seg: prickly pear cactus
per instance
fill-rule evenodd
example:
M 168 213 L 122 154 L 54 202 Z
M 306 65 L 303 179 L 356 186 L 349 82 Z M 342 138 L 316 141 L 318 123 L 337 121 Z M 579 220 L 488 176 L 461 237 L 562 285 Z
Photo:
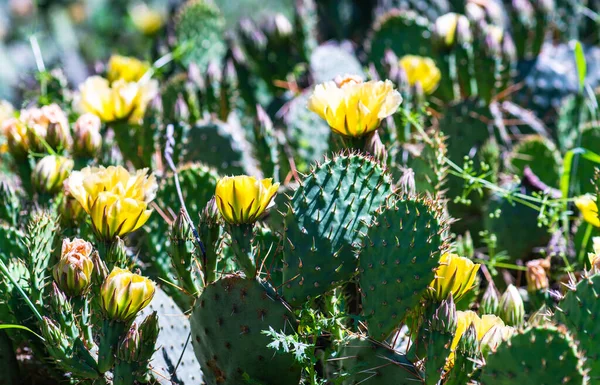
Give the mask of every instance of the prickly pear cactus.
M 560 155 L 553 142 L 539 135 L 529 135 L 522 138 L 518 144 L 513 148 L 509 155 L 508 160 L 509 166 L 516 175 L 523 177 L 525 168 L 529 167 L 534 174 L 543 182 L 547 185 L 553 187 L 558 187 L 562 162 Z
M 367 322 L 369 334 L 374 339 L 383 340 L 402 322 L 406 315 L 420 300 L 421 296 L 433 279 L 440 255 L 446 246 L 444 240 L 444 233 L 447 229 L 443 219 L 442 206 L 431 200 L 413 197 L 403 197 L 396 201 L 392 201 L 378 210 L 363 234 L 359 257 L 359 281 L 362 297 L 363 315 Z
M 348 74 L 363 75 L 363 70 L 361 64 L 355 56 L 347 50 L 339 46 L 332 44 L 326 44 L 318 47 L 313 51 L 310 60 L 310 68 L 316 84 L 323 83 L 332 80 L 337 76 L 342 76 Z
M 207 286 L 196 302 L 191 318 L 192 338 L 195 353 L 202 368 L 207 384 L 211 385 L 215 384 L 236 385 L 244 383 L 258 383 L 266 385 L 285 384 L 297 384 L 300 380 L 300 367 L 296 365 L 292 354 L 277 352 L 267 346 L 272 342 L 271 338 L 263 333 L 271 328 L 277 332 L 287 333 L 295 331 L 295 322 L 293 314 L 279 298 L 271 286 L 259 280 L 247 279 L 237 275 L 228 275 Z
M 579 343 L 579 349 L 585 354 L 586 358 L 585 366 L 590 370 L 589 374 L 590 378 L 596 381 L 600 380 L 600 347 L 597 342 L 600 331 L 600 324 L 598 323 L 597 316 L 600 312 L 600 273 L 595 275 L 584 277 L 572 290 L 568 292 L 561 302 L 559 303 L 555 313 L 555 319 L 566 326 Z
M 176 18 L 175 29 L 179 44 L 186 47 L 183 62 L 187 65 L 194 63 L 204 72 L 212 61 L 220 61 L 226 52 L 226 47 L 223 40 L 224 26 L 224 22 L 219 10 L 212 2 L 204 0 L 191 0 L 181 8 Z
M 226 123 L 217 121 L 201 121 L 192 126 L 185 140 L 184 156 L 183 157 L 184 161 L 199 162 L 215 168 L 225 174 L 231 174 L 235 175 L 242 174 L 260 176 L 261 174 L 256 161 L 252 156 L 251 151 L 251 147 L 241 127 L 233 122 Z
M 555 384 L 583 385 L 583 375 L 581 371 L 581 360 L 574 343 L 568 335 L 552 326 L 532 328 L 512 336 L 509 340 L 501 344 L 496 351 L 488 356 L 486 365 L 483 369 L 481 377 L 482 383 L 488 385 L 511 385 L 521 383 L 531 383 L 548 385 Z
M 431 57 L 433 48 L 432 44 L 429 38 L 431 34 L 431 23 L 425 18 L 412 11 L 392 10 L 381 16 L 375 23 L 371 37 L 367 42 L 367 50 L 369 53 L 370 62 L 374 63 L 379 73 L 383 75 L 383 60 L 387 50 L 391 50 L 399 58 L 409 54 Z
M 335 358 L 339 364 L 340 372 L 347 374 L 342 383 L 344 385 L 356 385 L 360 384 L 369 385 L 410 385 L 422 382 L 421 374 L 407 358 L 381 343 L 376 342 L 361 336 L 357 335 L 351 337 L 341 345 L 339 356 Z
M 285 299 L 293 305 L 298 305 L 313 297 L 321 295 L 336 286 L 349 280 L 356 269 L 357 262 L 353 247 L 359 242 L 358 233 L 366 227 L 365 222 L 392 194 L 391 178 L 384 168 L 373 159 L 354 153 L 337 154 L 314 167 L 295 192 L 288 205 L 284 220 L 285 228 L 282 241 L 284 258 L 283 271 L 284 278 L 283 293 Z
M 156 344 L 156 350 L 150 362 L 156 381 L 163 385 L 169 385 L 174 383 L 184 385 L 197 385 L 204 384 L 203 376 L 193 351 L 192 343 L 187 338 L 190 334 L 190 326 L 187 316 L 182 312 L 174 301 L 161 289 L 157 288 L 153 299 L 147 308 L 142 311 L 138 317 L 139 322 L 155 311 L 157 312 L 160 330 Z

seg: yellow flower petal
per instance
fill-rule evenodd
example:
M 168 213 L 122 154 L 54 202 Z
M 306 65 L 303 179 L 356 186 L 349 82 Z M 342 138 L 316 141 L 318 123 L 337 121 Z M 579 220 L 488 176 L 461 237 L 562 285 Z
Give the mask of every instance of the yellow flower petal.
M 253 177 L 244 176 L 226 177 L 222 178 L 217 184 L 215 193 L 217 206 L 223 218 L 230 224 L 242 224 L 251 223 L 257 220 L 265 211 L 275 195 L 279 186 L 279 183 L 273 184 L 271 179 L 264 179 L 260 181 Z
M 411 55 L 406 55 L 400 59 L 399 65 L 405 70 L 408 82 L 412 87 L 418 82 L 426 94 L 431 94 L 437 87 L 441 78 L 441 73 L 431 58 Z
M 586 194 L 575 199 L 575 204 L 582 214 L 584 220 L 588 223 L 596 227 L 600 227 L 600 220 L 598 214 L 598 208 L 596 202 L 596 197 L 590 194 Z

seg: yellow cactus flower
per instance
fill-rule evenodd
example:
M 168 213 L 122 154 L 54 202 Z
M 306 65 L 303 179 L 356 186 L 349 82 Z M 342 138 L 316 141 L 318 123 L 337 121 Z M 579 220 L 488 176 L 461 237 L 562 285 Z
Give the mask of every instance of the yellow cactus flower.
M 140 311 L 149 304 L 153 297 L 155 292 L 155 287 L 153 282 L 147 278 L 137 274 L 132 273 L 128 270 L 115 267 L 112 271 L 106 278 L 101 287 L 101 306 L 106 317 L 112 320 L 127 322 L 133 319 L 137 314 Z
M 480 318 L 474 311 L 457 311 L 457 327 L 451 345 L 451 352 L 448 358 L 447 370 L 454 365 L 454 357 L 456 349 L 461 338 L 471 324 L 473 324 L 477 333 L 477 340 L 480 342 L 482 349 L 495 349 L 502 341 L 508 337 L 512 328 L 506 327 L 503 321 L 498 317 L 494 315 L 484 315 Z
M 141 61 L 136 58 L 118 55 L 112 55 L 109 60 L 108 64 L 107 75 L 109 82 L 113 83 L 119 80 L 123 80 L 126 82 L 136 82 L 140 80 L 150 67 L 149 63 Z
M 314 91 L 308 102 L 308 108 L 326 121 L 334 132 L 341 135 L 353 137 L 361 137 L 377 129 L 383 119 L 395 113 L 402 101 L 401 95 L 395 90 L 391 81 L 374 81 L 362 82 L 360 78 L 346 77 L 352 81 L 330 81 L 316 86 Z
M 225 177 L 219 180 L 217 184 L 215 193 L 217 206 L 222 217 L 230 224 L 247 224 L 255 222 L 265 211 L 271 202 L 277 192 L 280 183 L 273 184 L 271 178 L 258 180 L 254 177 L 242 175 L 243 176 Z
M 1 130 L 3 134 L 7 139 L 7 144 L 9 152 L 15 157 L 21 159 L 28 156 L 27 155 L 30 149 L 30 142 L 27 134 L 28 130 L 26 125 L 20 119 L 12 117 L 3 122 Z
M 163 14 L 155 9 L 151 8 L 145 3 L 140 2 L 130 7 L 129 13 L 134 26 L 141 32 L 146 35 L 152 35 L 159 31 L 164 24 L 165 18 Z
M 92 282 L 93 263 L 91 258 L 92 246 L 89 242 L 76 238 L 72 241 L 67 238 L 63 240 L 60 261 L 53 267 L 53 277 L 59 288 L 69 296 L 79 296 L 88 292 Z
M 600 270 L 600 237 L 594 237 L 592 238 L 593 244 L 593 252 L 587 254 L 590 262 L 590 266 L 599 270 Z
M 549 288 L 549 281 L 548 274 L 551 266 L 549 257 L 544 259 L 537 259 L 526 262 L 527 270 L 526 274 L 527 287 L 529 292 L 535 292 L 540 290 L 544 290 Z
M 74 105 L 75 109 L 82 113 L 91 113 L 96 115 L 104 122 L 127 121 L 133 123 L 137 123 L 143 118 L 147 105 L 156 95 L 158 91 L 158 84 L 155 80 L 151 80 L 136 82 L 128 82 L 122 79 L 117 80 L 111 85 L 108 80 L 99 76 L 92 76 L 79 86 L 79 92 L 75 95 Z
M 596 197 L 590 194 L 586 194 L 575 199 L 575 204 L 582 214 L 584 220 L 588 223 L 596 227 L 600 227 L 600 219 L 598 215 L 598 208 L 596 202 Z
M 429 286 L 429 296 L 439 302 L 446 299 L 451 292 L 455 301 L 460 300 L 466 293 L 472 289 L 474 284 L 477 273 L 481 264 L 475 264 L 469 259 L 450 253 L 445 253 L 440 259 L 439 266 L 436 271 L 436 276 Z
M 399 64 L 406 74 L 409 85 L 413 86 L 418 83 L 420 84 L 425 94 L 430 94 L 434 92 L 440 81 L 441 77 L 441 73 L 431 58 L 411 55 L 406 55 L 400 59 Z
M 121 237 L 141 227 L 148 219 L 151 213 L 148 205 L 155 197 L 157 186 L 156 181 L 153 175 L 147 176 L 147 169 L 138 170 L 135 174 L 131 174 L 124 168 L 120 166 L 109 166 L 108 168 L 102 167 L 88 167 L 72 173 L 65 183 L 66 189 L 81 205 L 91 218 L 92 224 L 99 238 L 106 241 L 111 241 L 117 236 Z

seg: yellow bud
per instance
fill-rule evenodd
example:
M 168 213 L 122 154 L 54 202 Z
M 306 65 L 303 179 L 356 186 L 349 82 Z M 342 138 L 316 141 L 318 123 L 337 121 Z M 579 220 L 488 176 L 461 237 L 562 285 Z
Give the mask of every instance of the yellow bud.
M 131 321 L 137 314 L 140 311 L 149 304 L 153 297 L 155 292 L 155 287 L 152 281 L 140 275 L 132 273 L 127 270 L 115 267 L 112 271 L 106 278 L 101 287 L 101 306 L 106 317 L 112 320 L 126 322 Z
M 91 257 L 92 248 L 92 244 L 81 239 L 75 238 L 72 242 L 67 238 L 63 240 L 60 261 L 53 267 L 53 276 L 55 281 L 61 290 L 69 296 L 78 296 L 86 294 L 91 284 L 93 265 Z
M 436 272 L 436 276 L 429 286 L 428 295 L 432 298 L 439 302 L 446 299 L 451 292 L 455 301 L 460 300 L 465 294 L 473 288 L 476 276 L 481 265 L 473 263 L 469 258 L 460 257 L 455 254 L 445 253 L 440 259 L 439 266 Z
M 117 236 L 121 237 L 141 227 L 149 218 L 151 211 L 148 206 L 155 196 L 157 187 L 156 181 L 153 175 L 147 175 L 147 169 L 139 170 L 134 174 L 130 174 L 127 170 L 120 166 L 111 166 L 107 167 L 87 167 L 79 171 L 74 171 L 65 183 L 65 188 L 81 205 L 90 216 L 95 232 L 100 239 L 107 241 L 114 240 Z
M 14 117 L 6 120 L 2 123 L 2 133 L 6 136 L 9 152 L 16 158 L 21 160 L 26 157 L 30 149 L 30 143 L 27 134 L 27 126 L 20 120 Z
M 150 8 L 146 3 L 140 2 L 131 7 L 129 11 L 130 16 L 135 27 L 141 32 L 146 35 L 153 35 L 164 25 L 164 18 L 163 14 L 155 9 Z
M 100 133 L 101 121 L 99 117 L 90 113 L 85 113 L 78 118 L 74 127 L 74 152 L 77 154 L 92 156 L 96 154 L 102 145 L 102 137 Z
M 596 202 L 596 197 L 590 194 L 586 194 L 575 199 L 575 204 L 582 214 L 584 220 L 588 223 L 596 227 L 600 227 L 600 220 L 598 214 L 598 208 Z
M 254 177 L 242 175 L 233 177 L 223 177 L 217 184 L 215 193 L 217 206 L 222 217 L 230 224 L 246 224 L 255 222 L 265 211 L 271 202 L 277 191 L 279 183 L 272 184 L 272 178 L 259 180 Z
M 47 155 L 38 161 L 32 173 L 32 183 L 35 189 L 41 193 L 54 194 L 62 190 L 63 183 L 67 178 L 72 170 L 74 165 L 74 161 L 65 157 L 53 155 Z
M 395 113 L 402 101 L 401 95 L 395 90 L 391 81 L 373 81 L 363 82 L 357 77 L 348 75 L 343 78 L 317 85 L 308 102 L 308 108 L 326 121 L 334 132 L 341 135 L 352 137 L 361 137 L 377 129 L 383 119 Z
M 108 64 L 107 75 L 108 80 L 112 83 L 118 80 L 123 80 L 126 82 L 138 82 L 151 66 L 146 62 L 142 62 L 136 58 L 118 55 L 114 55 L 110 57 Z
M 435 91 L 441 78 L 441 73 L 431 58 L 411 55 L 406 55 L 400 59 L 399 65 L 406 73 L 408 83 L 412 86 L 419 83 L 425 93 L 426 94 L 430 94 Z

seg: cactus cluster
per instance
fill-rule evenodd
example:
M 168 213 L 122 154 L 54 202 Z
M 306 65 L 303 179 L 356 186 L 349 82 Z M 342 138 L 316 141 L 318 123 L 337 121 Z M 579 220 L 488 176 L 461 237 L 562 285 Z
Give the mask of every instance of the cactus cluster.
M 0 56 L 26 38 L 34 52 L 35 71 L 8 92 L 1 85 L 0 132 L 0 370 L 3 384 L 162 385 L 326 385 L 450 385 L 557 384 L 592 385 L 600 382 L 600 220 L 597 201 L 600 194 L 598 102 L 598 4 L 594 1 L 530 0 L 485 2 L 470 0 L 289 1 L 161 0 L 150 3 L 102 0 L 88 10 L 81 1 L 33 1 L 34 12 L 15 0 L 0 9 L 0 19 L 10 21 L 0 32 Z M 34 13 L 47 33 L 22 36 Z M 54 36 L 57 52 L 44 39 Z

